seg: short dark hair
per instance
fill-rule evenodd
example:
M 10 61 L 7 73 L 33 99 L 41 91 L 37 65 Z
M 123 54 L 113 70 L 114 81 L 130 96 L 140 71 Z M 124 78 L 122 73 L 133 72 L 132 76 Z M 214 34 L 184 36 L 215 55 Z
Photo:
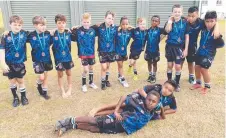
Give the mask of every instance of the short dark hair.
M 10 17 L 9 23 L 12 24 L 14 21 L 14 23 L 18 23 L 23 24 L 23 20 L 21 16 L 15 15 L 14 15 Z
M 217 18 L 217 14 L 216 11 L 207 11 L 205 15 L 205 20 L 210 19 L 216 19 Z
M 124 16 L 122 18 L 121 16 L 120 23 L 121 24 L 123 20 L 128 20 L 128 17 Z
M 66 22 L 66 16 L 65 16 L 61 14 L 57 14 L 55 17 L 55 23 L 57 23 L 57 21 L 62 21 Z
M 176 81 L 172 80 L 167 80 L 164 84 L 168 83 L 169 84 L 173 86 L 174 88 L 175 89 L 176 89 L 178 85 L 177 85 Z
M 174 6 L 173 4 L 172 11 L 175 9 L 173 8 L 181 8 L 183 11 L 183 6 L 179 4 L 175 4 Z
M 150 95 L 154 95 L 155 96 L 159 99 L 160 99 L 160 95 L 159 92 L 155 91 L 157 90 L 154 90 L 150 91 L 147 95 L 148 98 Z
M 156 18 L 158 18 L 160 21 L 160 16 L 158 15 L 153 15 L 151 18 L 151 19 Z
M 193 6 L 188 9 L 188 13 L 192 13 L 197 12 L 199 11 L 197 6 Z
M 109 14 L 112 15 L 113 19 L 115 17 L 115 13 L 111 11 L 107 11 L 105 15 L 105 19 Z

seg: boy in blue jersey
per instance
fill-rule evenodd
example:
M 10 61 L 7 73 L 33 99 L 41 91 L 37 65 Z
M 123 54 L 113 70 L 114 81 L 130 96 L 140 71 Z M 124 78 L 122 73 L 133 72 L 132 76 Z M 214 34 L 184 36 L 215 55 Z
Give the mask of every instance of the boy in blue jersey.
M 138 18 L 137 21 L 138 27 L 132 30 L 132 37 L 134 41 L 132 43 L 130 49 L 130 55 L 129 57 L 130 61 L 128 71 L 128 73 L 132 73 L 132 68 L 133 66 L 133 71 L 134 75 L 133 78 L 134 80 L 138 80 L 138 73 L 136 67 L 136 60 L 140 58 L 139 57 L 141 53 L 144 49 L 146 41 L 146 33 L 147 35 L 146 28 L 146 20 L 143 18 Z
M 72 36 L 71 32 L 65 29 L 66 23 L 66 17 L 63 15 L 59 14 L 55 16 L 55 21 L 57 28 L 53 36 L 53 44 L 52 48 L 55 61 L 56 68 L 58 76 L 58 84 L 60 88 L 62 93 L 62 97 L 65 98 L 71 95 L 72 85 L 72 81 L 71 68 L 75 67 L 74 66 L 74 64 L 72 60 L 71 51 L 71 40 L 75 40 L 74 36 Z M 65 91 L 63 83 L 63 75 L 64 71 L 66 72 L 68 85 L 68 90 L 66 93 Z
M 89 71 L 89 86 L 94 89 L 95 89 L 99 88 L 93 83 L 93 66 L 95 63 L 95 41 L 96 33 L 94 29 L 92 28 L 90 28 L 91 22 L 91 15 L 88 13 L 84 13 L 82 17 L 82 27 L 77 28 L 72 30 L 72 33 L 75 35 L 78 47 L 78 55 L 80 59 L 81 57 L 81 62 L 83 67 L 82 80 L 82 91 L 85 92 L 87 91 L 86 80 L 86 76 Z
M 166 24 L 165 29 L 168 34 L 168 36 L 166 42 L 166 49 L 165 47 L 166 52 L 165 52 L 168 64 L 167 71 L 167 76 L 168 80 L 171 80 L 172 78 L 172 70 L 175 62 L 175 64 L 176 75 L 175 79 L 178 85 L 176 91 L 179 92 L 180 90 L 180 85 L 179 85 L 181 74 L 181 63 L 183 58 L 187 56 L 189 40 L 189 27 L 186 20 L 185 20 L 181 18 L 183 11 L 183 7 L 180 5 L 174 5 L 172 9 L 172 16 L 171 16 Z M 183 51 L 184 44 L 185 46 L 184 50 Z
M 195 59 L 196 59 L 195 63 L 196 63 L 195 69 L 196 79 L 196 84 L 194 84 L 191 88 L 192 90 L 202 88 L 200 93 L 205 94 L 210 90 L 210 78 L 209 69 L 213 61 L 216 54 L 216 49 L 224 46 L 224 40 L 222 39 L 222 35 L 218 38 L 213 38 L 215 37 L 211 35 L 213 31 L 217 21 L 217 15 L 216 11 L 208 11 L 205 16 L 205 26 L 206 26 L 201 32 L 201 36 L 200 45 L 197 51 Z M 203 76 L 204 82 L 205 84 L 203 89 L 202 87 L 201 78 Z
M 126 132 L 128 135 L 133 133 L 145 126 L 152 118 L 154 114 L 155 110 L 154 110 L 159 103 L 160 97 L 159 93 L 155 91 L 151 91 L 153 92 L 148 93 L 145 98 L 141 96 L 141 95 L 137 93 L 133 93 L 126 96 L 122 96 L 119 101 L 115 109 L 114 114 L 106 115 L 107 116 L 93 117 L 84 116 L 78 117 L 73 117 L 67 118 L 63 120 L 57 121 L 56 126 L 56 131 L 58 131 L 58 135 L 60 136 L 65 132 L 71 129 L 75 129 L 86 130 L 95 133 L 101 133 L 114 134 Z M 119 111 L 121 106 L 124 106 L 125 110 L 124 111 L 120 113 Z
M 26 97 L 26 91 L 24 82 L 24 78 L 23 78 L 26 73 L 25 64 L 23 63 L 27 60 L 26 53 L 26 44 L 28 33 L 23 30 L 22 29 L 23 21 L 21 17 L 16 15 L 10 17 L 10 22 L 9 20 L 11 31 L 9 31 L 8 35 L 3 35 L 0 45 L 0 54 L 1 68 L 3 71 L 3 75 L 8 76 L 8 78 L 10 82 L 10 88 L 12 92 L 13 96 L 13 104 L 12 102 L 13 107 L 15 107 L 19 106 L 20 102 L 19 98 L 17 94 L 17 83 L 18 83 L 21 94 L 21 101 L 22 105 L 26 105 L 29 103 L 27 98 Z
M 145 86 L 141 89 L 136 90 L 135 92 L 139 93 L 140 95 L 144 97 L 150 92 L 154 90 L 158 92 L 160 95 L 161 96 L 160 101 L 161 103 L 156 107 L 156 111 L 152 120 L 158 119 L 162 118 L 162 115 L 159 113 L 163 112 L 158 110 L 163 110 L 164 110 L 164 114 L 171 114 L 176 112 L 177 107 L 176 100 L 173 94 L 177 86 L 176 82 L 173 80 L 167 80 L 163 85 L 159 84 L 151 85 L 147 85 Z M 107 115 L 113 113 L 116 106 L 116 104 L 111 104 L 113 105 L 107 105 L 103 107 L 99 108 L 95 108 L 90 111 L 89 116 L 98 116 Z M 125 109 L 122 106 L 120 112 L 121 112 Z M 162 109 L 161 108 L 162 106 Z
M 52 44 L 52 38 L 49 31 L 46 31 L 46 20 L 44 17 L 40 16 L 37 16 L 33 17 L 32 21 L 35 28 L 35 31 L 30 32 L 30 33 L 28 37 L 28 41 L 30 44 L 32 49 L 31 53 L 33 64 L 34 71 L 37 75 L 38 73 L 37 84 L 37 88 L 39 92 L 39 94 L 47 100 L 51 97 L 47 95 L 47 85 L 48 71 L 52 70 L 53 68 L 50 52 L 50 47 Z
M 151 27 L 147 30 L 146 41 L 147 39 L 147 44 L 145 52 L 144 57 L 148 64 L 149 77 L 148 77 L 147 81 L 153 83 L 157 82 L 156 81 L 157 63 L 160 59 L 159 46 L 159 44 L 162 38 L 162 35 L 166 34 L 164 28 L 161 28 L 157 26 L 160 24 L 160 17 L 157 15 L 153 15 L 151 19 Z
M 113 22 L 115 14 L 111 11 L 107 11 L 105 15 L 105 22 L 101 24 L 98 26 L 96 25 L 91 27 L 94 28 L 97 34 L 98 38 L 98 50 L 99 60 L 101 64 L 101 89 L 104 90 L 108 87 L 111 87 L 111 85 L 109 81 L 109 77 L 110 73 L 109 74 L 110 63 L 115 61 L 115 40 L 117 29 Z
M 121 84 L 125 87 L 130 87 L 125 79 L 123 71 L 123 62 L 127 60 L 128 59 L 127 52 L 127 47 L 129 42 L 131 38 L 131 30 L 128 29 L 129 25 L 129 21 L 127 17 L 125 17 L 125 16 L 121 18 L 120 23 L 120 30 L 117 31 L 116 38 L 116 59 L 118 66 L 118 79 Z

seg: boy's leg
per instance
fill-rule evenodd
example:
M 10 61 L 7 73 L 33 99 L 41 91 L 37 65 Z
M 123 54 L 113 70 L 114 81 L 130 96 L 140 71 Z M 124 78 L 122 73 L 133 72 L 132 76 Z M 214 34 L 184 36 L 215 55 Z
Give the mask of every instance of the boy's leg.
M 180 85 L 179 87 L 180 82 L 181 72 L 181 64 L 175 64 L 176 75 L 175 79 L 177 80 L 175 80 L 178 86 L 177 87 L 176 91 L 179 92 L 180 90 Z
M 12 102 L 13 107 L 15 107 L 19 106 L 20 103 L 19 98 L 17 94 L 17 87 L 16 80 L 14 77 L 13 79 L 9 79 L 10 83 L 10 87 L 13 97 L 14 101 L 13 99 L 13 104 Z
M 98 88 L 93 81 L 94 77 L 93 69 L 93 65 L 89 65 L 89 86 L 94 89 L 97 89 Z
M 208 69 L 204 68 L 201 68 L 201 73 L 203 77 L 205 85 L 204 83 L 204 87 L 201 92 L 202 94 L 206 94 L 211 87 L 210 86 L 210 75 Z
M 101 63 L 101 89 L 104 90 L 106 89 L 106 75 L 107 67 L 107 63 Z
M 130 56 L 129 64 L 128 73 L 131 74 L 132 74 L 132 69 L 134 62 L 134 61 Z
M 153 65 L 153 71 L 152 76 L 153 74 L 153 79 L 152 83 L 155 83 L 156 82 L 156 78 L 157 66 L 157 62 L 155 62 L 151 65 Z
M 22 78 L 17 78 L 17 81 L 19 85 L 19 87 L 21 94 L 21 101 L 22 105 L 26 105 L 29 104 L 28 99 L 26 97 L 26 89 L 24 83 L 24 79 Z
M 174 63 L 172 62 L 168 62 L 167 65 L 167 76 L 168 80 L 172 80 L 172 71 Z
M 111 85 L 108 79 L 109 79 L 110 73 L 109 71 L 110 67 L 110 63 L 109 62 L 105 63 L 107 64 L 106 75 L 106 85 L 107 87 L 111 87 Z
M 44 79 L 44 74 L 45 73 L 41 74 L 38 75 L 36 83 L 37 83 L 37 89 L 40 95 L 43 95 L 42 86 Z
M 195 78 L 194 74 L 195 70 L 194 67 L 195 69 L 194 62 L 188 62 L 189 78 L 189 83 L 194 84 L 195 84 Z
M 89 70 L 89 66 L 87 65 L 83 65 L 83 69 L 82 78 L 82 91 L 85 92 L 87 91 L 86 81 L 86 77 Z
M 48 88 L 47 84 L 48 80 L 48 71 L 47 71 L 45 72 L 44 73 L 44 78 L 42 86 L 43 97 L 47 100 L 51 98 L 50 97 L 48 94 Z
M 152 80 L 152 73 L 153 75 L 152 70 L 152 62 L 151 61 L 147 61 L 148 65 L 149 76 L 147 80 L 149 82 L 153 81 Z
M 119 82 L 124 86 L 122 87 L 129 87 L 129 86 L 126 80 L 125 79 L 123 71 L 123 61 L 117 61 L 118 67 L 119 76 L 118 77 Z
M 196 83 L 193 85 L 192 86 L 190 89 L 192 90 L 201 88 L 202 87 L 201 84 L 202 86 L 201 77 L 201 66 L 199 65 L 195 65 L 195 73 L 196 79 Z
M 133 69 L 134 77 L 133 75 L 133 80 L 136 80 L 134 81 L 138 80 L 138 74 L 136 66 L 136 60 L 134 60 Z
M 67 69 L 69 70 L 66 70 L 67 79 L 68 85 L 68 91 L 66 92 L 67 96 L 70 96 L 71 95 L 72 87 L 72 80 L 71 69 Z
M 58 84 L 60 88 L 62 93 L 62 97 L 65 98 L 68 96 L 66 95 L 63 83 L 63 71 L 57 71 L 58 77 Z

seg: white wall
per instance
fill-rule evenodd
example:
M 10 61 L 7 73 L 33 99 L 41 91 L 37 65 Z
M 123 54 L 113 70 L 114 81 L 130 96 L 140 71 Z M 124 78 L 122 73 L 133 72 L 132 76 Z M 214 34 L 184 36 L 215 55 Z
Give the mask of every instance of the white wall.
M 217 13 L 219 18 L 221 18 L 221 19 L 226 17 L 226 1 L 224 0 L 222 0 L 222 5 L 220 5 L 220 6 L 216 4 L 217 2 L 217 0 L 208 0 L 208 5 L 200 5 L 202 6 L 201 9 L 201 18 L 204 18 L 206 11 L 213 10 L 215 10 Z

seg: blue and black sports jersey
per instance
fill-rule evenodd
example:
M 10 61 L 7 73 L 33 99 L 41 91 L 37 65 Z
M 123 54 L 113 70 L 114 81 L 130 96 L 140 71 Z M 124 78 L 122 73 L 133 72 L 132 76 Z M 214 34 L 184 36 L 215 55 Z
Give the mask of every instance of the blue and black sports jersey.
M 153 90 L 157 91 L 157 93 L 158 91 L 161 97 L 161 103 L 163 107 L 168 106 L 172 109 L 177 109 L 176 101 L 174 96 L 173 95 L 169 96 L 163 96 L 162 93 L 162 85 L 158 84 L 154 84 L 156 85 L 148 85 L 144 86 L 143 90 L 147 93 L 147 94 Z
M 97 26 L 95 25 L 91 27 L 94 28 L 97 34 L 98 38 L 98 51 L 101 52 L 115 52 L 115 41 L 117 29 L 118 28 L 114 25 L 112 25 L 109 27 L 107 29 L 105 23 L 103 23 L 99 26 Z
M 116 38 L 116 46 L 115 51 L 116 49 L 116 54 L 123 56 L 127 55 L 127 47 L 131 38 L 131 36 L 132 34 L 130 30 L 122 30 L 122 29 L 119 31 L 117 31 Z
M 150 28 L 147 30 L 146 41 L 147 39 L 146 52 L 147 52 L 156 53 L 154 52 L 159 52 L 159 48 L 160 38 L 161 34 L 166 34 L 164 28 L 154 27 L 156 28 Z
M 12 31 L 11 30 L 8 34 L 8 35 L 2 37 L 0 45 L 0 49 L 5 49 L 5 60 L 7 64 L 17 64 L 25 62 L 27 60 L 26 51 L 26 43 L 28 35 L 28 32 L 21 30 L 19 33 L 15 34 L 14 35 Z
M 198 36 L 200 32 L 204 27 L 205 25 L 204 26 L 204 21 L 202 19 L 198 18 L 195 22 L 194 24 L 187 23 L 189 24 L 189 48 L 194 47 L 194 46 L 197 47 L 197 42 Z
M 214 39 L 214 37 L 212 35 L 213 29 L 209 31 L 210 30 L 204 29 L 201 32 L 201 36 L 200 45 L 197 52 L 197 55 L 205 56 L 209 56 L 214 57 L 216 53 L 216 48 L 221 47 L 225 46 L 224 45 L 224 42 L 222 38 L 222 37 L 221 35 L 218 39 Z
M 52 46 L 52 36 L 51 36 L 49 31 L 45 31 L 45 32 L 38 34 L 37 31 L 33 31 L 32 33 L 31 31 L 28 37 L 28 41 L 30 44 L 32 49 L 31 54 L 33 63 L 34 62 L 44 62 L 48 63 L 51 62 L 50 49 L 51 44 Z
M 132 37 L 134 41 L 132 43 L 130 48 L 130 52 L 133 53 L 139 53 L 137 54 L 141 53 L 142 50 L 143 52 L 145 45 L 146 41 L 146 37 L 147 31 L 145 30 L 143 30 L 141 31 L 138 26 L 137 28 L 136 28 L 132 30 Z
M 94 29 L 93 28 L 85 29 L 84 27 L 80 27 L 80 28 L 72 30 L 72 32 L 75 36 L 77 42 L 78 48 L 78 54 L 80 58 L 93 57 L 94 59 L 95 51 L 95 41 L 96 33 Z
M 66 30 L 62 33 L 57 32 L 59 31 L 55 31 L 53 38 L 53 44 L 52 48 L 54 57 L 55 59 L 55 63 L 56 65 L 62 62 L 68 62 L 72 61 L 71 50 L 71 37 L 72 33 L 68 31 Z
M 146 108 L 145 103 L 145 98 L 144 98 L 140 95 L 137 93 L 133 93 L 128 95 L 127 96 L 125 102 L 126 106 L 125 107 L 126 111 L 125 109 L 121 114 L 121 116 L 123 117 L 123 121 L 122 119 L 121 124 L 127 134 L 131 134 L 142 128 L 144 126 L 151 120 L 154 114 L 154 110 L 150 111 Z
M 189 26 L 186 20 L 185 19 L 181 19 L 177 22 L 172 23 L 172 30 L 168 33 L 168 37 L 166 41 L 167 45 L 172 46 L 183 47 L 185 43 L 185 35 L 188 34 L 189 34 Z

